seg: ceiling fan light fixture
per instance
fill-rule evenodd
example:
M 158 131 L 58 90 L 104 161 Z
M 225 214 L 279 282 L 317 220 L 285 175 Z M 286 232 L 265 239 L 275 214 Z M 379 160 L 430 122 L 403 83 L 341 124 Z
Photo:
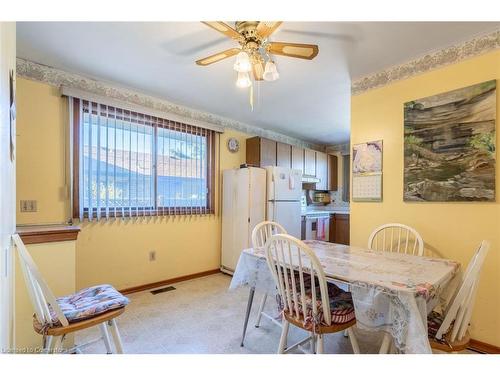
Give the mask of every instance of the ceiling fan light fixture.
M 251 86 L 251 81 L 248 72 L 238 72 L 238 77 L 236 82 L 236 86 L 240 88 L 247 88 Z
M 244 51 L 242 51 L 237 55 L 235 63 L 233 66 L 234 70 L 240 73 L 247 73 L 251 71 L 252 67 L 248 53 Z
M 276 65 L 273 61 L 270 60 L 266 62 L 263 78 L 266 81 L 274 81 L 278 79 L 279 78 L 279 74 L 277 70 Z

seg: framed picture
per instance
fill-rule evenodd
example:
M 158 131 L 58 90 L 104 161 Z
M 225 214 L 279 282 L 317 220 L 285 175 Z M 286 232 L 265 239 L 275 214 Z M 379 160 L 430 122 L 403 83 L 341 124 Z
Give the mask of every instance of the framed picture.
M 467 87 L 405 103 L 404 108 L 404 201 L 444 202 L 459 201 L 495 201 L 495 158 L 496 88 L 496 81 L 492 80 Z
M 382 200 L 382 163 L 383 141 L 381 140 L 353 145 L 352 154 L 352 197 L 353 201 L 377 202 Z

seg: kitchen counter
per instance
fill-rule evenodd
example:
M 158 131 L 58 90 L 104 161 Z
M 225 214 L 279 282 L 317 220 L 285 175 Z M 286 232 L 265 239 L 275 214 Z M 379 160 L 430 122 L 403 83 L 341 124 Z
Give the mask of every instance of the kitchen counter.
M 332 208 L 330 209 L 309 209 L 306 211 L 301 213 L 301 216 L 313 215 L 324 214 L 326 213 L 331 214 L 350 214 L 350 213 L 349 209 L 336 208 Z

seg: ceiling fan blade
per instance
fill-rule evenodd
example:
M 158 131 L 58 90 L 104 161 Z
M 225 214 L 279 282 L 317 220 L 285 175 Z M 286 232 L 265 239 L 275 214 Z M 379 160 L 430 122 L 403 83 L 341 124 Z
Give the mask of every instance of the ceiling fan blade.
M 263 62 L 261 61 L 255 61 L 254 63 L 253 61 L 252 67 L 254 79 L 257 81 L 263 80 L 264 68 Z
M 203 21 L 201 22 L 208 26 L 225 35 L 230 38 L 235 40 L 238 41 L 242 39 L 242 35 L 239 33 L 234 29 L 225 23 L 220 21 L 209 21 L 207 22 Z
M 349 34 L 345 33 L 333 33 L 313 31 L 296 30 L 296 29 L 283 28 L 280 33 L 286 33 L 304 36 L 310 37 L 321 38 L 325 38 L 337 41 L 343 42 L 354 43 L 360 40 L 360 36 L 356 35 L 354 32 Z
M 256 31 L 262 38 L 266 38 L 274 32 L 282 23 L 282 21 L 260 21 L 256 29 Z
M 305 44 L 292 43 L 280 42 L 270 42 L 269 45 L 269 52 L 273 54 L 286 56 L 290 57 L 306 59 L 311 60 L 317 55 L 319 51 L 319 47 L 317 45 Z
M 196 64 L 202 66 L 206 66 L 222 60 L 229 57 L 233 56 L 237 54 L 241 51 L 239 48 L 234 48 L 221 52 L 215 54 L 202 59 L 196 61 Z

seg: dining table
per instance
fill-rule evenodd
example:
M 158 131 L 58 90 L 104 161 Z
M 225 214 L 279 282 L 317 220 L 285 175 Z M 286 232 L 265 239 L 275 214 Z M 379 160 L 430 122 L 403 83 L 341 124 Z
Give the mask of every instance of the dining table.
M 444 310 L 458 284 L 460 277 L 460 263 L 446 259 L 412 255 L 394 252 L 382 252 L 359 247 L 314 240 L 303 241 L 312 249 L 322 265 L 327 281 L 342 286 L 351 292 L 355 309 L 357 328 L 370 331 L 381 331 L 391 336 L 398 353 L 432 353 L 427 332 L 427 315 L 434 309 Z M 267 263 L 264 248 L 249 248 L 242 251 L 232 278 L 229 289 L 234 289 L 246 286 L 250 288 L 243 331 L 242 344 L 245 337 L 255 291 L 272 295 L 277 293 L 276 285 Z

